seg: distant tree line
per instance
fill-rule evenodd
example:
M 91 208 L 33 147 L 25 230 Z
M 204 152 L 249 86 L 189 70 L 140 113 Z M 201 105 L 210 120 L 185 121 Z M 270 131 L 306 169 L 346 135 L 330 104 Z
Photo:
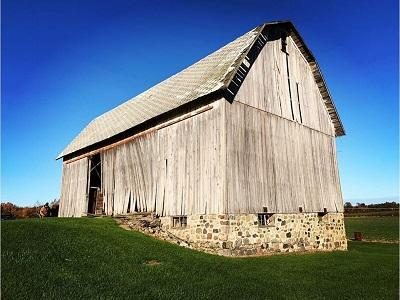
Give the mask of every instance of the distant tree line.
M 377 204 L 370 204 L 366 205 L 365 203 L 357 203 L 353 206 L 349 201 L 344 204 L 344 210 L 345 216 L 399 216 L 399 203 L 393 202 L 388 202 Z
M 343 205 L 345 209 L 350 208 L 392 208 L 396 208 L 398 209 L 400 204 L 395 202 L 388 202 L 377 204 L 370 204 L 366 205 L 365 203 L 356 203 L 356 205 L 354 207 L 351 202 L 347 202 Z
M 35 218 L 39 217 L 39 211 L 43 205 L 37 202 L 34 206 L 30 207 L 27 206 L 23 207 L 18 206 L 10 202 L 1 203 L 1 220 L 10 219 L 18 219 L 31 218 Z M 55 199 L 49 204 L 50 208 L 50 216 L 58 216 L 59 200 Z

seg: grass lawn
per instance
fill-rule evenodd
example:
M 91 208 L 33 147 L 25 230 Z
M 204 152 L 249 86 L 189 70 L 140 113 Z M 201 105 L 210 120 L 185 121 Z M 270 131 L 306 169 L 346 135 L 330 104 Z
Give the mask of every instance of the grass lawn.
M 271 299 L 319 299 L 323 298 L 372 299 L 398 299 L 398 245 L 373 243 L 350 242 L 348 252 L 340 252 L 305 254 L 296 254 L 248 258 L 230 258 L 215 256 L 179 247 L 163 241 L 158 241 L 139 233 L 126 231 L 118 227 L 113 220 L 108 218 L 96 219 L 54 219 L 41 220 L 36 219 L 1 222 L 2 261 L 1 270 L 2 281 L 1 288 L 2 299 L 73 299 L 114 298 L 125 299 L 129 298 L 144 299 Z M 144 264 L 150 260 L 156 260 L 161 263 L 157 265 Z
M 364 238 L 368 240 L 374 240 L 399 241 L 399 217 L 395 216 L 388 216 L 386 217 L 349 217 L 345 218 L 345 225 L 347 236 L 348 238 L 352 238 L 355 231 L 359 231 L 362 232 Z

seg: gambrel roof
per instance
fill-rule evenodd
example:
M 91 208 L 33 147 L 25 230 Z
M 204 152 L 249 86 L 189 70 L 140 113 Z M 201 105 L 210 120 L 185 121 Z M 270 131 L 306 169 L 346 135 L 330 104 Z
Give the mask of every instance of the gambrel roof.
M 344 129 L 316 61 L 291 22 L 274 22 L 261 25 L 252 30 L 192 65 L 124 103 L 92 120 L 80 133 L 63 151 L 57 158 L 60 158 L 110 138 L 160 115 L 185 104 L 220 90 L 228 91 L 234 77 L 239 68 L 246 61 L 246 55 L 256 47 L 261 48 L 268 39 L 268 30 L 282 29 L 289 33 L 309 63 L 327 109 L 335 128 L 336 136 L 344 135 Z

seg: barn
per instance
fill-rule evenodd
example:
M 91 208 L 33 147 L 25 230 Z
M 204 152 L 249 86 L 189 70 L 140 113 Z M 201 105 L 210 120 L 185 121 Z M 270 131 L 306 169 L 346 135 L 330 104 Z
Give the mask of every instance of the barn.
M 346 134 L 316 60 L 291 22 L 274 22 L 262 24 L 180 72 L 91 121 L 58 156 L 63 162 L 59 216 L 64 217 L 78 217 L 90 214 L 117 215 L 151 212 L 160 219 L 163 229 L 190 243 L 194 248 L 226 255 L 250 255 L 263 253 L 317 250 L 346 250 L 347 245 L 344 227 L 343 206 L 336 153 L 335 138 Z

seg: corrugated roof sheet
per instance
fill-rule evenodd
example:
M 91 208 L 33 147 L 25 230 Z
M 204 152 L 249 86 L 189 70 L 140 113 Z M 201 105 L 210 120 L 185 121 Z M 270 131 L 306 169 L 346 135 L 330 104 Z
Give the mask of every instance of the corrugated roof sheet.
M 240 61 L 241 55 L 247 51 L 257 37 L 260 27 L 257 27 L 194 64 L 124 103 L 96 118 L 85 127 L 81 132 L 64 150 L 59 156 L 59 158 L 113 136 L 142 123 L 147 120 L 169 111 L 182 105 L 218 90 L 223 86 L 227 77 L 235 68 L 238 61 Z

